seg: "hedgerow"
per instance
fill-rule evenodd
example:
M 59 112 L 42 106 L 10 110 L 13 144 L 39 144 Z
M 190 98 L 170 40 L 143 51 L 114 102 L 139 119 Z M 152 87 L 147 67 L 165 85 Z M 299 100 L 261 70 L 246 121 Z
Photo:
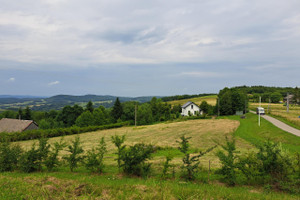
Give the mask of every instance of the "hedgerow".
M 42 137 L 48 138 L 61 136 L 70 135 L 94 131 L 103 130 L 122 127 L 130 124 L 128 123 L 130 122 L 123 122 L 119 123 L 105 125 L 97 126 L 79 127 L 75 126 L 67 128 L 44 129 L 33 130 L 21 132 L 16 132 L 10 133 L 4 132 L 0 133 L 0 138 L 4 138 L 9 141 L 13 142 L 18 141 L 30 140 L 34 139 L 38 139 Z

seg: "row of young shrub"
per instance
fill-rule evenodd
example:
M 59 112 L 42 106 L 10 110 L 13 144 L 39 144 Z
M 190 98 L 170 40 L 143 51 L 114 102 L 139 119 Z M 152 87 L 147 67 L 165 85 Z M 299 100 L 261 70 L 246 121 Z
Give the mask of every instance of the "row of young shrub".
M 221 146 L 224 151 L 218 151 L 216 155 L 218 156 L 221 162 L 222 166 L 217 172 L 223 175 L 223 181 L 227 183 L 228 185 L 233 186 L 239 183 L 254 185 L 262 185 L 267 188 L 272 188 L 276 190 L 280 190 L 300 194 L 300 154 L 296 153 L 294 157 L 278 143 L 274 143 L 269 140 L 258 146 L 258 151 L 256 152 L 252 151 L 245 154 L 240 154 L 240 152 L 236 150 L 235 140 L 229 141 L 226 137 L 226 144 Z M 242 181 L 237 179 L 243 179 Z
M 238 184 L 259 185 L 278 190 L 286 191 L 292 193 L 300 194 L 300 155 L 292 156 L 277 143 L 273 143 L 268 141 L 258 147 L 258 151 L 245 154 L 241 154 L 236 150 L 235 141 L 229 141 L 226 137 L 226 145 L 220 144 L 223 150 L 218 150 L 216 154 L 220 160 L 222 167 L 215 172 L 222 175 L 222 181 L 231 186 Z M 97 146 L 86 152 L 82 148 L 79 136 L 78 136 L 68 145 L 62 140 L 50 145 L 47 138 L 40 138 L 38 144 L 33 144 L 29 150 L 25 151 L 18 146 L 15 146 L 6 141 L 0 143 L 0 171 L 11 171 L 18 170 L 24 172 L 42 171 L 44 169 L 51 171 L 64 163 L 68 164 L 71 172 L 75 170 L 79 164 L 83 164 L 90 172 L 102 173 L 105 168 L 103 160 L 106 152 L 106 143 L 102 137 Z M 146 177 L 151 174 L 151 165 L 148 161 L 152 158 L 152 154 L 160 148 L 140 143 L 130 146 L 124 146 L 125 136 L 114 136 L 110 139 L 117 149 L 116 154 L 116 159 L 119 172 L 123 171 L 125 174 Z M 214 146 L 202 152 L 191 154 L 191 150 L 189 142 L 190 137 L 181 136 L 178 142 L 179 146 L 178 148 L 182 154 L 181 177 L 188 181 L 195 180 L 200 169 L 200 163 L 199 158 L 212 150 L 217 146 Z M 171 164 L 173 157 L 168 155 L 163 165 L 161 177 L 166 178 L 175 177 L 175 165 Z M 64 149 L 69 153 L 61 158 L 58 157 L 59 152 Z
M 61 136 L 70 135 L 88 132 L 102 130 L 108 129 L 117 128 L 125 126 L 130 125 L 131 122 L 127 121 L 129 122 L 123 122 L 105 125 L 97 126 L 79 127 L 75 126 L 67 128 L 43 129 L 25 131 L 20 133 L 21 132 L 16 132 L 10 133 L 4 132 L 0 133 L 0 138 L 4 138 L 8 140 L 13 142 L 18 141 L 29 140 L 34 139 L 38 139 L 42 137 L 44 137 L 48 138 Z

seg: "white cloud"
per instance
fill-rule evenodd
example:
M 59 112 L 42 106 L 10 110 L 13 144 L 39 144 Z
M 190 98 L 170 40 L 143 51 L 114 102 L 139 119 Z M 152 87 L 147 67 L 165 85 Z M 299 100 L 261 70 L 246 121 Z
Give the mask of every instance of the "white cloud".
M 60 83 L 60 81 L 56 81 L 48 83 L 48 86 L 51 86 L 56 85 Z
M 226 74 L 222 73 L 223 74 L 214 72 L 200 71 L 192 71 L 190 72 L 183 72 L 176 75 L 177 76 L 195 77 L 196 78 L 212 78 L 221 77 L 226 76 L 224 75 Z
M 15 82 L 15 78 L 13 77 L 12 77 L 8 79 L 8 82 Z

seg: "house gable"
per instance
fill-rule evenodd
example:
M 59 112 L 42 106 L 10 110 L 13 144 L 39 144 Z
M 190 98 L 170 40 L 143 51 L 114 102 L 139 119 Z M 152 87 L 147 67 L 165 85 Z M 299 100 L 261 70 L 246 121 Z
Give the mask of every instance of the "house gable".
M 201 110 L 195 103 L 188 101 L 190 102 L 188 102 L 182 106 L 182 111 L 181 115 L 186 116 L 193 115 L 202 114 Z

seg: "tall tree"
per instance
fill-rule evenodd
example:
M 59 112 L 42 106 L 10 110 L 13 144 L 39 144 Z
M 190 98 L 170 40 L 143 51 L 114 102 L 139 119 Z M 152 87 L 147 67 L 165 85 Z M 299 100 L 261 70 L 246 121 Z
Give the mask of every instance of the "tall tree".
M 89 112 L 93 113 L 94 109 L 92 101 L 89 101 L 86 106 L 86 111 L 91 111 Z
M 112 109 L 111 114 L 115 122 L 117 122 L 118 119 L 121 119 L 123 113 L 123 109 L 120 100 L 119 102 L 119 98 L 117 98 Z
M 24 111 L 24 114 L 23 119 L 27 120 L 31 120 L 32 119 L 32 115 L 31 110 L 28 105 Z
M 205 113 L 207 114 L 209 110 L 209 103 L 208 105 L 207 101 L 202 101 L 200 105 L 200 109 Z
M 67 127 L 74 125 L 76 120 L 81 114 L 83 112 L 83 108 L 77 105 L 75 105 L 72 107 L 68 105 L 63 108 L 63 109 L 59 114 L 57 117 L 57 121 L 61 121 Z

